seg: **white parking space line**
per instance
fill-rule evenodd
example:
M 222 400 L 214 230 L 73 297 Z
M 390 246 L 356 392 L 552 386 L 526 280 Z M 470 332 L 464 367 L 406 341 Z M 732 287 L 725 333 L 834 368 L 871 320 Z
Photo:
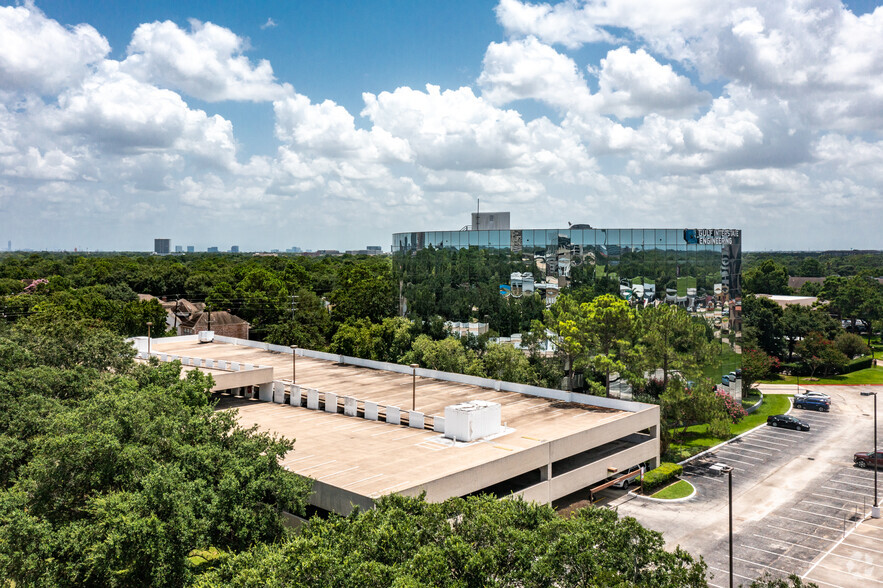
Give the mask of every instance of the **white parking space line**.
M 846 556 L 838 554 L 831 552 L 833 553 L 828 554 L 831 556 L 858 562 L 866 565 L 870 565 L 874 567 L 880 568 L 883 570 L 883 565 L 872 563 L 867 561 Z M 876 554 L 877 553 L 866 548 L 861 548 L 866 550 L 871 551 Z M 881 575 L 883 575 L 883 571 L 880 572 Z
M 844 517 L 840 517 L 831 515 L 825 515 L 811 511 L 801 509 L 793 507 L 788 508 L 795 511 L 801 512 L 815 516 L 829 518 L 837 520 L 842 521 Z
M 851 486 L 859 487 L 860 488 L 871 489 L 873 488 L 873 484 L 869 485 L 857 484 L 852 482 L 848 482 L 840 480 L 832 479 L 833 480 L 828 480 L 836 483 L 845 484 Z
M 826 508 L 833 508 L 837 510 L 844 510 L 849 512 L 853 509 L 851 507 L 847 508 L 838 506 L 834 506 L 829 504 L 821 503 L 804 499 L 797 504 L 806 504 L 817 505 Z
M 837 528 L 828 526 L 799 519 L 788 517 L 781 515 L 775 515 L 774 516 L 802 524 L 818 527 L 837 532 L 842 532 L 842 528 Z
M 829 486 L 822 486 L 822 488 L 830 490 L 833 490 L 837 492 L 843 492 L 851 494 L 856 494 L 862 496 L 868 496 L 868 492 L 857 492 L 849 490 L 846 490 L 838 488 L 833 488 Z
M 760 457 L 749 455 L 745 455 L 738 451 L 732 450 L 722 449 L 715 452 L 718 454 L 725 453 L 737 455 L 743 458 L 748 459 L 756 460 L 760 462 L 764 462 L 766 460 L 762 457 Z
M 844 570 L 838 569 L 837 573 L 845 574 L 859 578 L 865 583 L 870 582 L 883 585 L 883 581 L 873 579 L 869 578 Z M 804 578 L 809 575 L 809 571 L 807 574 L 804 574 Z M 810 579 L 810 581 L 816 581 L 811 579 Z M 829 567 L 825 569 L 830 569 Z
M 723 456 L 723 457 L 728 463 L 731 462 L 737 463 L 749 466 L 755 466 L 759 465 L 759 464 L 748 462 L 738 460 L 731 457 Z M 738 470 L 740 468 L 734 468 L 734 470 Z
M 741 547 L 755 550 L 774 555 L 778 557 L 783 558 L 791 559 L 805 563 L 811 563 L 812 560 L 806 560 L 782 554 L 776 553 L 776 552 L 759 548 L 744 544 L 740 544 Z
M 797 546 L 803 549 L 820 552 L 824 551 L 823 549 L 810 547 L 797 543 L 789 541 L 782 539 L 777 539 L 769 537 L 755 533 L 754 536 L 769 540 L 769 541 L 781 543 L 786 543 L 790 545 Z M 815 535 L 810 537 L 816 537 Z
M 720 572 L 724 574 L 724 578 L 729 576 L 729 571 L 716 568 L 708 564 L 708 568 L 715 571 Z M 734 577 L 742 578 L 753 582 L 756 578 L 747 577 L 734 572 Z
M 734 556 L 734 559 L 745 562 L 749 564 L 761 567 L 775 571 L 783 573 L 788 575 L 794 572 L 784 570 L 770 566 L 747 560 L 740 558 Z
M 810 495 L 819 497 L 824 498 L 839 500 L 846 502 L 850 502 L 856 504 L 860 504 L 864 505 L 868 503 L 866 502 L 858 501 L 846 499 L 844 498 L 815 493 L 813 493 Z
M 768 441 L 759 441 L 752 442 L 744 441 L 740 444 L 748 445 L 754 447 L 760 447 L 760 448 L 772 451 L 781 452 L 781 450 L 774 447 L 768 447 L 768 445 L 775 445 L 781 447 L 788 447 L 788 445 L 782 445 L 784 444 Z
M 760 454 L 763 455 L 772 456 L 773 454 L 766 451 L 761 451 L 754 449 L 750 449 L 740 446 L 726 446 L 728 447 L 722 448 L 730 451 L 742 451 Z
M 827 538 L 821 535 L 817 535 L 805 533 L 798 531 L 791 530 L 786 528 L 767 524 L 766 526 L 768 527 L 785 531 L 789 533 L 797 534 L 816 539 L 821 539 L 827 543 L 833 541 L 833 538 Z

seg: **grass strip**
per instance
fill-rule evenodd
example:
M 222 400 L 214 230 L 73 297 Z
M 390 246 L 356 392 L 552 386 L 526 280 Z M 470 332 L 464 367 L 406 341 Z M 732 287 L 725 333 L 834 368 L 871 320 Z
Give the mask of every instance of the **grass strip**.
M 693 493 L 694 488 L 690 483 L 684 480 L 679 480 L 653 494 L 651 497 L 661 499 L 676 499 L 686 497 Z
M 883 385 L 883 367 L 874 367 L 845 374 L 826 377 L 821 377 L 811 380 L 807 377 L 800 377 L 800 383 L 801 387 L 811 387 L 814 385 Z M 781 376 L 761 381 L 761 383 L 778 384 L 797 384 L 799 379 L 795 376 Z

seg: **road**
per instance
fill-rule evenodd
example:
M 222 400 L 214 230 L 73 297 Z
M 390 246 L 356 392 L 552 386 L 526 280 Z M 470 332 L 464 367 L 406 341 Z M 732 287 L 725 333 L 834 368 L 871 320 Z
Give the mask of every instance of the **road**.
M 819 387 L 833 398 L 830 413 L 793 410 L 791 414 L 811 423 L 811 431 L 803 432 L 762 427 L 725 446 L 686 465 L 684 477 L 698 489 L 694 497 L 682 502 L 657 502 L 620 493 L 606 503 L 622 515 L 633 516 L 645 526 L 662 532 L 669 548 L 680 545 L 695 555 L 702 555 L 709 566 L 709 581 L 712 586 L 728 586 L 728 479 L 707 469 L 712 463 L 723 462 L 733 466 L 734 570 L 736 585 L 747 584 L 765 572 L 778 576 L 807 574 L 821 586 L 883 586 L 883 558 L 883 537 L 876 551 L 866 545 L 877 545 L 871 537 L 842 557 L 828 551 L 843 547 L 840 543 L 846 533 L 861 533 L 855 528 L 869 510 L 873 497 L 873 472 L 854 467 L 851 456 L 857 451 L 869 451 L 873 444 L 873 396 L 861 396 L 862 389 L 883 392 L 883 386 Z

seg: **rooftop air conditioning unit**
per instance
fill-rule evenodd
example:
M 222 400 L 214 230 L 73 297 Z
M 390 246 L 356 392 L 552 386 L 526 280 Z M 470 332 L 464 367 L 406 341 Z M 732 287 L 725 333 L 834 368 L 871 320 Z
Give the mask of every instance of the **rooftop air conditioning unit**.
M 198 339 L 199 343 L 209 343 L 213 342 L 214 335 L 214 331 L 201 331 L 198 335 Z
M 501 423 L 501 404 L 479 400 L 474 400 L 467 402 L 445 407 L 445 436 L 456 441 L 467 442 L 497 434 L 502 430 Z

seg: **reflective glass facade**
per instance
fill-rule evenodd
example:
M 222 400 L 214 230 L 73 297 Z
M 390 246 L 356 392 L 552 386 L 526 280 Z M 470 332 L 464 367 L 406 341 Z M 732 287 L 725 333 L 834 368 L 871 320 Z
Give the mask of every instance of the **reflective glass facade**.
M 622 295 L 635 301 L 660 299 L 670 302 L 697 304 L 707 297 L 731 299 L 741 296 L 741 229 L 617 229 L 569 228 L 565 229 L 528 229 L 437 231 L 398 233 L 393 235 L 392 250 L 394 254 L 411 252 L 426 248 L 463 248 L 474 247 L 510 250 L 533 256 L 538 267 L 563 287 L 577 271 L 583 279 L 614 279 L 619 281 Z

